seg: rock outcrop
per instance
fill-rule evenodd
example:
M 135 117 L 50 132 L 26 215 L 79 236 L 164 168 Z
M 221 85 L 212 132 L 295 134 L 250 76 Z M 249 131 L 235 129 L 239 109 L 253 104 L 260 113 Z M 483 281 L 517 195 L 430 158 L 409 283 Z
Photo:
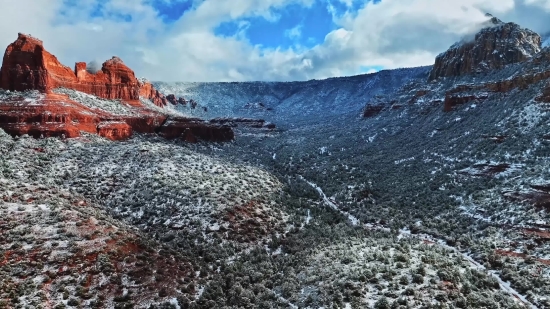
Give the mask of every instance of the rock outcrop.
M 541 209 L 545 209 L 550 210 L 550 193 L 544 190 L 532 190 L 525 192 L 504 192 L 503 195 L 507 198 L 513 200 L 527 203 L 532 205 L 536 208 Z
M 174 94 L 170 94 L 166 96 L 167 101 L 173 104 L 174 105 L 176 105 L 178 102 Z
M 386 106 L 382 104 L 370 104 L 366 106 L 363 111 L 363 117 L 366 118 L 377 116 L 384 108 Z
M 212 123 L 196 118 L 173 117 L 154 111 L 136 107 L 133 114 L 124 116 L 116 115 L 94 108 L 87 107 L 63 94 L 50 93 L 46 94 L 13 92 L 0 98 L 0 127 L 10 135 L 15 136 L 26 134 L 36 138 L 47 137 L 63 137 L 70 138 L 79 137 L 84 132 L 96 134 L 112 140 L 121 140 L 129 138 L 135 132 L 152 134 L 157 133 L 168 139 L 180 138 L 189 142 L 205 141 L 214 142 L 221 142 L 234 140 L 234 133 L 229 125 Z
M 234 139 L 234 131 L 228 126 L 221 126 L 213 124 L 209 124 L 200 119 L 196 118 L 169 117 L 162 127 L 160 127 L 159 132 L 161 135 L 168 139 L 181 138 L 189 142 L 195 142 L 200 139 L 201 140 L 220 142 Z
M 468 94 L 464 95 L 460 94 L 447 94 L 444 101 L 444 111 L 451 111 L 455 106 L 472 102 L 481 102 L 486 99 L 488 98 L 488 96 L 485 92 L 481 94 Z
M 429 82 L 441 77 L 458 76 L 479 72 L 485 72 L 490 70 L 499 69 L 506 65 L 525 61 L 532 58 L 536 54 L 541 51 L 541 37 L 536 33 L 528 29 L 523 28 L 514 23 L 504 23 L 498 19 L 489 15 L 490 19 L 487 23 L 486 27 L 476 34 L 474 39 L 470 41 L 464 40 L 453 45 L 445 52 L 437 56 L 435 63 L 429 76 Z
M 131 126 L 124 121 L 111 121 L 105 122 L 100 123 L 97 127 L 97 132 L 99 136 L 105 137 L 112 140 L 123 140 L 128 138 L 132 135 L 133 131 Z
M 457 85 L 447 91 L 445 97 L 445 110 L 453 106 L 464 103 L 468 101 L 480 99 L 482 100 L 486 99 L 488 93 L 507 93 L 516 88 L 522 90 L 526 89 L 535 84 L 550 78 L 550 70 L 544 70 L 539 72 L 515 76 L 503 80 L 474 84 L 463 84 Z M 541 94 L 535 98 L 536 101 L 546 103 L 550 103 L 550 82 L 546 82 L 545 86 L 541 90 Z M 460 97 L 464 98 L 470 95 L 470 100 L 466 99 L 456 99 Z M 462 95 L 465 93 L 471 94 L 476 92 L 479 94 L 467 95 Z
M 19 33 L 16 41 L 8 46 L 3 58 L 2 68 L 0 72 L 0 88 L 13 91 L 36 90 L 43 92 L 49 92 L 55 88 L 62 87 L 72 89 L 100 97 L 109 99 L 138 100 L 140 96 L 151 100 L 161 107 L 166 101 L 163 96 L 156 91 L 150 83 L 142 83 L 135 76 L 133 71 L 123 63 L 119 57 L 113 57 L 102 64 L 102 68 L 96 74 L 88 73 L 86 62 L 79 62 L 75 64 L 74 70 L 60 63 L 56 57 L 45 50 L 42 41 L 31 36 Z
M 106 125 L 113 120 L 108 120 L 113 116 L 89 108 L 69 99 L 66 95 L 50 94 L 44 94 L 31 96 L 27 98 L 14 94 L 3 98 L 0 102 L 0 127 L 9 134 L 14 135 L 18 135 L 27 134 L 36 138 L 43 137 L 51 137 L 56 136 L 70 138 L 80 136 L 81 131 L 98 134 L 111 139 L 117 140 L 125 138 L 131 135 L 131 128 L 125 123 L 117 126 L 113 125 Z
M 58 136 L 70 138 L 79 136 L 82 131 L 99 135 L 114 140 L 126 139 L 132 135 L 134 131 L 142 133 L 159 133 L 169 138 L 181 137 L 190 142 L 201 140 L 208 141 L 228 141 L 234 138 L 232 129 L 228 126 L 209 123 L 199 119 L 173 118 L 162 112 L 148 107 L 139 100 L 146 98 L 161 108 L 167 105 L 168 99 L 145 80 L 138 80 L 131 69 L 126 66 L 119 57 L 115 57 L 103 63 L 101 70 L 92 74 L 84 62 L 77 62 L 73 71 L 59 62 L 56 57 L 45 50 L 42 41 L 27 35 L 19 34 L 17 40 L 7 47 L 0 72 L 0 87 L 9 91 L 0 91 L 0 127 L 13 136 L 28 134 L 36 138 Z M 90 105 L 73 97 L 51 91 L 60 87 L 71 89 L 106 99 L 117 99 L 112 104 L 122 104 L 121 109 L 124 113 L 109 110 L 100 108 L 101 104 Z M 178 101 L 173 95 L 169 97 L 172 103 L 185 102 L 184 98 Z
M 167 102 L 167 101 L 166 97 L 153 87 L 153 86 L 150 82 L 144 81 L 140 81 L 139 97 L 140 96 L 146 98 L 150 100 L 157 106 L 162 107 L 166 106 Z
M 253 128 L 262 128 L 271 130 L 276 128 L 276 125 L 270 122 L 266 122 L 266 121 L 262 119 L 242 118 L 215 118 L 208 121 L 213 124 L 226 125 L 232 127 L 240 127 L 238 126 Z

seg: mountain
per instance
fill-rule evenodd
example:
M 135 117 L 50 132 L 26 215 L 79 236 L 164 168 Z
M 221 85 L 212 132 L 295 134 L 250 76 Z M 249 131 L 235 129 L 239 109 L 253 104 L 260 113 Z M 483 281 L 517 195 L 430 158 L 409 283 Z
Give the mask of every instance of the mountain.
M 279 124 L 289 124 L 306 121 L 314 121 L 320 117 L 329 117 L 346 114 L 359 115 L 365 103 L 373 96 L 392 92 L 405 83 L 414 78 L 425 78 L 431 67 L 421 67 L 393 70 L 387 70 L 372 74 L 321 80 L 314 80 L 303 82 L 241 82 L 219 83 L 175 83 L 153 82 L 154 86 L 162 92 L 171 93 L 195 100 L 201 106 L 207 107 L 207 113 L 202 109 L 193 110 L 188 107 L 179 106 L 180 111 L 209 118 L 232 116 L 238 116 L 261 117 Z
M 452 46 L 445 52 L 436 57 L 435 64 L 429 76 L 430 81 L 441 77 L 456 76 L 478 72 L 485 72 L 502 68 L 506 65 L 519 62 L 522 62 L 531 58 L 541 50 L 541 37 L 536 33 L 528 29 L 525 29 L 514 23 L 504 23 L 496 17 L 491 17 L 486 26 L 479 31 L 472 40 L 465 39 Z

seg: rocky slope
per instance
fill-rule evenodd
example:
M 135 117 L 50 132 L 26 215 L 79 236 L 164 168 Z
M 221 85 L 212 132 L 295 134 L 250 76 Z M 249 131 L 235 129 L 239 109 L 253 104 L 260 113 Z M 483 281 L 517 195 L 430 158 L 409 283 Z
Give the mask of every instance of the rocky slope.
M 42 41 L 27 35 L 19 34 L 17 40 L 6 48 L 0 73 L 0 88 L 4 88 L 0 102 L 0 127 L 10 134 L 15 135 L 28 134 L 35 137 L 59 136 L 70 137 L 79 137 L 81 131 L 97 134 L 110 139 L 117 140 L 128 138 L 133 132 L 148 133 L 159 133 L 169 138 L 182 138 L 188 141 L 206 140 L 211 141 L 224 141 L 233 140 L 234 134 L 230 127 L 211 124 L 195 118 L 187 119 L 182 114 L 175 112 L 171 102 L 148 82 L 136 78 L 133 71 L 124 64 L 121 59 L 115 57 L 103 63 L 101 70 L 95 73 L 88 72 L 84 62 L 76 63 L 74 70 L 61 64 L 56 57 L 45 50 Z
M 458 42 L 436 58 L 435 64 L 431 69 L 428 79 L 417 78 L 402 86 L 396 92 L 371 98 L 364 109 L 364 116 L 368 117 L 378 113 L 383 110 L 388 111 L 397 107 L 408 106 L 412 104 L 442 106 L 444 111 L 451 111 L 457 106 L 470 103 L 476 104 L 520 90 L 536 89 L 537 93 L 533 99 L 539 102 L 549 102 L 550 84 L 550 48 L 541 48 L 541 39 L 539 35 L 514 23 L 505 23 L 496 18 L 492 17 L 485 27 L 476 34 L 473 41 Z
M 513 63 L 522 62 L 530 59 L 541 50 L 541 37 L 536 33 L 528 29 L 523 28 L 515 23 L 505 23 L 495 17 L 491 17 L 486 26 L 479 32 L 475 36 L 473 40 L 466 39 L 453 45 L 445 52 L 437 56 L 432 70 L 429 77 L 430 81 L 442 77 L 457 76 L 479 72 L 487 72 L 491 70 L 500 69 L 509 64 Z
M 153 82 L 156 88 L 165 93 L 173 93 L 195 101 L 199 108 L 193 109 L 190 104 L 177 106 L 178 110 L 184 113 L 207 118 L 226 117 L 237 117 L 260 118 L 276 123 L 280 127 L 286 127 L 306 122 L 316 122 L 323 118 L 328 118 L 344 115 L 359 116 L 364 105 L 374 96 L 394 92 L 405 83 L 416 78 L 426 78 L 431 67 L 420 67 L 381 71 L 375 74 L 367 74 L 355 76 L 298 82 L 235 82 L 205 83 L 179 83 Z M 202 107 L 208 108 L 206 113 Z

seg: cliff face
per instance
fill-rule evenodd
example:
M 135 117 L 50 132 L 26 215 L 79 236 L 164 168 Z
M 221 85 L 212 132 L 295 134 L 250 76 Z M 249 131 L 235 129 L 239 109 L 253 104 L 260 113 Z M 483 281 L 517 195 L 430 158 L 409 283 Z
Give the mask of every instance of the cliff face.
M 109 99 L 138 100 L 142 96 L 153 101 L 157 105 L 162 106 L 166 101 L 163 95 L 159 93 L 148 83 L 141 83 L 135 76 L 133 71 L 123 63 L 119 57 L 113 57 L 103 63 L 101 70 L 94 74 L 87 72 L 85 62 L 79 62 L 75 64 L 74 70 L 60 63 L 56 57 L 44 49 L 42 41 L 27 35 L 19 33 L 17 40 L 8 46 L 4 55 L 0 77 L 0 87 L 12 91 L 37 90 L 48 93 L 51 89 L 62 87 L 76 90 L 103 98 Z
M 34 93 L 34 97 L 24 97 L 12 92 L 12 94 L 4 95 L 0 103 L 0 128 L 12 135 L 18 135 L 27 134 L 36 138 L 45 137 L 63 136 L 67 138 L 78 137 L 81 131 L 96 134 L 114 140 L 119 140 L 127 138 L 132 135 L 132 128 L 123 121 L 114 121 L 114 117 L 107 113 L 91 109 L 72 100 L 63 95 L 55 94 L 40 94 Z
M 47 91 L 48 75 L 44 64 L 48 60 L 59 63 L 55 57 L 45 51 L 40 40 L 21 34 L 19 34 L 18 39 L 13 43 L 8 46 L 4 54 L 2 67 L 0 73 L 0 88 L 21 91 L 28 89 L 36 89 L 40 91 Z M 61 70 L 66 70 L 66 67 L 61 67 Z
M 441 77 L 458 76 L 479 72 L 485 72 L 501 68 L 508 64 L 522 62 L 532 58 L 536 54 L 541 51 L 541 37 L 536 33 L 528 29 L 523 28 L 514 23 L 505 23 L 494 17 L 491 18 L 486 27 L 477 33 L 473 41 L 461 42 L 457 43 L 452 46 L 445 52 L 437 56 L 434 66 L 429 76 L 429 82 Z
M 167 102 L 167 101 L 166 97 L 157 90 L 155 89 L 151 83 L 144 81 L 140 83 L 139 92 L 139 96 L 144 97 L 149 99 L 156 105 L 160 107 L 162 107 L 166 106 Z
M 10 91 L 4 92 L 0 90 L 0 127 L 12 135 L 28 134 L 35 137 L 63 136 L 68 138 L 80 136 L 81 131 L 92 133 L 114 140 L 126 139 L 132 135 L 134 131 L 142 133 L 159 133 L 169 138 L 179 137 L 192 142 L 199 140 L 212 141 L 225 141 L 232 140 L 234 136 L 231 127 L 211 124 L 198 119 L 175 118 L 168 122 L 168 114 L 161 111 L 150 109 L 139 101 L 140 97 L 149 100 L 161 108 L 167 106 L 167 99 L 148 82 L 138 80 L 131 69 L 124 64 L 120 58 L 114 57 L 103 63 L 101 70 L 95 73 L 89 73 L 85 62 L 77 62 L 73 70 L 59 62 L 56 57 L 44 49 L 42 41 L 27 35 L 19 34 L 17 40 L 7 47 L 0 72 L 0 87 Z M 53 89 L 62 87 L 89 94 L 99 98 L 120 100 L 125 102 L 101 102 L 97 104 L 88 105 L 64 94 L 54 93 Z M 115 108 L 107 109 L 100 108 L 101 104 L 116 104 Z M 32 94 L 19 92 L 27 90 L 39 90 Z

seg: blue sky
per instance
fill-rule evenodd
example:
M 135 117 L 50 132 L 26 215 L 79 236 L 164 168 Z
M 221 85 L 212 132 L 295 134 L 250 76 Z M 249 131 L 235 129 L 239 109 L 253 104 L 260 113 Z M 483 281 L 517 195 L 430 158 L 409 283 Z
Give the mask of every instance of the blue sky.
M 338 27 L 333 21 L 333 14 L 332 9 L 339 15 L 351 10 L 355 11 L 364 5 L 364 1 L 353 1 L 351 7 L 338 0 L 322 0 L 312 2 L 311 6 L 298 3 L 291 3 L 285 7 L 273 9 L 271 13 L 274 17 L 267 19 L 262 16 L 243 17 L 220 23 L 214 30 L 216 35 L 229 38 L 243 32 L 251 44 L 271 48 L 290 48 L 294 46 L 309 48 L 323 42 L 326 35 Z M 175 22 L 183 16 L 185 12 L 193 9 L 193 1 L 178 1 L 173 3 L 161 0 L 156 0 L 151 2 L 160 17 L 168 24 Z
M 249 80 L 282 81 L 315 79 L 376 72 L 380 70 L 433 64 L 435 57 L 461 38 L 477 31 L 489 12 L 505 21 L 513 21 L 539 32 L 550 31 L 550 0 L 296 0 L 40 0 L 41 5 L 36 5 L 38 0 L 0 0 L 0 46 L 6 46 L 15 40 L 18 32 L 31 34 L 44 41 L 45 48 L 58 57 L 61 62 L 71 67 L 78 61 L 104 61 L 115 55 L 119 57 L 139 75 L 152 80 L 179 81 L 240 81 Z
M 337 25 L 333 21 L 333 16 L 329 9 L 329 3 L 338 14 L 345 13 L 348 9 L 345 5 L 339 1 L 332 1 L 330 2 L 326 1 L 316 1 L 310 6 L 305 6 L 295 3 L 282 8 L 273 10 L 274 20 L 266 19 L 262 17 L 254 17 L 242 18 L 222 23 L 215 30 L 215 34 L 223 36 L 234 36 L 242 27 L 246 27 L 245 34 L 250 43 L 254 45 L 259 45 L 269 48 L 290 48 L 298 46 L 305 48 L 310 48 L 323 42 L 326 35 L 333 30 L 337 29 Z M 357 10 L 362 1 L 356 1 L 353 10 Z

